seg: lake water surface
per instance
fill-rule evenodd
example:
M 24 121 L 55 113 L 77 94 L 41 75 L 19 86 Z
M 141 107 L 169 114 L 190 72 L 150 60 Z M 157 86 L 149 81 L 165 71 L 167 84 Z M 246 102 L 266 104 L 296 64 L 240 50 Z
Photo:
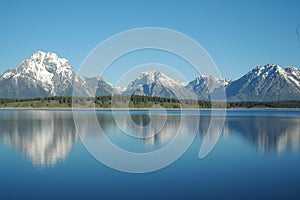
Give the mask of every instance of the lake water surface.
M 167 167 L 154 172 L 142 174 L 133 174 L 116 171 L 104 165 L 89 154 L 76 133 L 72 111 L 65 111 L 1 110 L 0 115 L 0 199 L 300 199 L 300 110 L 228 110 L 226 118 L 223 133 L 212 151 L 203 160 L 197 157 L 210 120 L 210 111 L 190 111 L 183 122 L 186 132 L 183 137 L 190 137 L 189 127 L 194 126 L 194 118 L 200 114 L 199 130 L 192 144 L 182 157 Z M 127 135 L 118 128 L 110 111 L 96 111 L 97 117 L 100 124 L 109 139 L 118 146 L 129 151 L 138 153 L 154 151 L 163 147 L 171 141 L 180 123 L 180 111 L 167 111 L 167 120 L 162 131 L 151 138 L 134 138 Z M 134 120 L 139 125 L 146 125 L 150 120 L 147 111 L 132 111 L 130 117 L 119 110 L 118 114 L 120 122 L 127 124 L 129 118 Z M 92 111 L 78 111 L 86 123 L 86 130 L 81 130 L 81 137 L 92 140 L 97 136 L 90 128 L 89 121 Z M 144 136 L 151 133 L 147 132 L 135 133 Z M 159 122 L 162 116 L 158 115 L 155 119 Z

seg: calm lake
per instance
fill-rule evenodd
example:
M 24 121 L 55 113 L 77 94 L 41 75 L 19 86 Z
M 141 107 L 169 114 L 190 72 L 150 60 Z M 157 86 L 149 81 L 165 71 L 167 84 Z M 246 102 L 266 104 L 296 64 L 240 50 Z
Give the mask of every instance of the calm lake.
M 186 137 L 189 137 L 189 127 L 194 126 L 194 118 L 200 114 L 199 130 L 192 144 L 184 154 L 176 161 L 165 168 L 151 173 L 135 174 L 121 172 L 107 167 L 92 156 L 84 146 L 76 132 L 72 111 L 14 110 L 0 110 L 0 199 L 300 199 L 300 110 L 228 110 L 222 135 L 213 149 L 204 159 L 199 159 L 198 154 L 210 120 L 210 111 L 192 111 L 186 114 L 185 119 L 182 124 L 186 129 Z M 167 111 L 167 121 L 163 130 L 154 137 L 142 138 L 131 137 L 118 128 L 111 111 L 97 111 L 96 116 L 101 126 L 109 139 L 118 146 L 129 151 L 138 153 L 154 151 L 163 147 L 171 141 L 181 120 L 179 111 Z M 131 119 L 142 126 L 150 122 L 148 111 L 132 111 L 129 116 L 118 110 L 117 116 L 119 120 L 125 124 Z M 86 130 L 81 130 L 80 138 L 93 141 L 97 135 L 90 129 L 89 120 L 93 111 L 78 111 L 86 123 Z

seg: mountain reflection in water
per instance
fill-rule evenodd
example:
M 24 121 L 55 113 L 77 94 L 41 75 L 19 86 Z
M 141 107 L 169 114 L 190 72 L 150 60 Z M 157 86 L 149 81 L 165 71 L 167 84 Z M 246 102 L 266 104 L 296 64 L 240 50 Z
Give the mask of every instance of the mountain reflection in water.
M 224 133 L 230 135 L 235 132 L 243 136 L 248 143 L 252 143 L 259 151 L 264 152 L 270 152 L 280 153 L 288 150 L 291 151 L 296 152 L 299 150 L 300 140 L 300 117 L 271 117 L 253 116 L 251 117 L 227 117 L 227 121 L 225 125 Z
M 74 123 L 72 112 L 68 111 L 0 111 L 0 138 L 4 144 L 15 148 L 32 161 L 35 166 L 53 166 L 66 158 L 71 151 L 73 146 L 79 141 Z M 278 117 L 254 116 L 248 117 L 242 116 L 227 116 L 222 137 L 230 138 L 238 135 L 245 139 L 246 143 L 250 143 L 258 150 L 262 152 L 271 152 L 280 153 L 286 151 L 291 151 L 295 152 L 299 151 L 300 141 L 300 117 Z M 144 139 L 132 137 L 124 134 L 118 127 L 115 122 L 111 113 L 105 113 L 97 112 L 97 116 L 99 123 L 107 136 L 117 143 L 120 140 L 124 140 L 125 147 L 128 140 L 134 140 L 143 146 L 151 147 L 150 150 L 157 150 L 172 140 L 178 129 L 182 116 L 169 114 L 163 128 L 158 133 L 154 132 L 161 129 L 159 127 L 152 129 L 145 129 L 144 132 L 136 132 L 137 136 L 145 137 L 152 136 Z M 145 113 L 130 115 L 118 115 L 119 122 L 129 129 L 135 130 L 134 127 L 127 127 L 131 124 L 127 121 L 131 119 L 140 125 L 145 125 L 149 124 L 149 116 Z M 100 137 L 97 133 L 94 125 L 90 123 L 91 114 L 88 112 L 82 112 L 82 119 L 85 125 L 84 130 L 80 130 L 84 137 Z M 195 116 L 189 115 L 183 117 L 182 126 L 182 131 L 183 129 L 187 137 L 190 133 L 191 127 L 196 124 Z M 205 134 L 209 124 L 210 116 L 201 116 L 197 136 L 201 141 Z M 162 116 L 154 114 L 155 120 L 159 121 Z
M 22 154 L 31 159 L 33 164 L 39 166 L 54 166 L 59 161 L 65 159 L 70 152 L 77 139 L 77 137 L 73 123 L 72 113 L 70 112 L 28 111 L 24 112 L 13 111 L 0 114 L 0 133 L 4 143 L 10 146 L 16 147 Z

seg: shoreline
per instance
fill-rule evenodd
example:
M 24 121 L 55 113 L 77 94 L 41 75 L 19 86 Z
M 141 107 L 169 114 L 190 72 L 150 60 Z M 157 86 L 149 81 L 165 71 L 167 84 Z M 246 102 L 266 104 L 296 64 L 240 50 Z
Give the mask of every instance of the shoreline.
M 164 111 L 162 110 L 169 111 L 182 111 L 180 110 L 187 111 L 199 111 L 204 110 L 202 111 L 219 110 L 267 110 L 265 111 L 272 110 L 300 110 L 300 108 L 258 108 L 260 107 L 254 108 L 256 107 L 250 108 L 223 108 L 217 108 L 211 109 L 207 108 L 197 109 L 190 109 L 186 108 L 180 109 L 175 109 L 171 108 L 165 109 L 161 109 L 141 108 L 129 108 L 131 109 L 123 108 L 85 108 L 55 107 L 41 107 L 37 108 L 31 107 L 0 107 L 0 111 L 3 110 L 31 110 L 60 111 L 94 111 L 92 110 L 99 111 L 128 111 L 126 110 L 133 111 L 146 111 L 150 110 L 157 111 Z

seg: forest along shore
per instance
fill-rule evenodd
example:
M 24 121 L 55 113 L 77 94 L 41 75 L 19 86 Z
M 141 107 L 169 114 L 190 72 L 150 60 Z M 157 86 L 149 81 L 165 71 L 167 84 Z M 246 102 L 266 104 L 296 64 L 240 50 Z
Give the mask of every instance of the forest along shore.
M 28 98 L 19 99 L 11 98 L 0 98 L 0 109 L 50 109 L 56 109 L 69 110 L 73 109 L 84 110 L 115 110 L 119 109 L 120 110 L 125 109 L 140 110 L 159 109 L 159 107 L 168 110 L 177 110 L 186 109 L 184 110 L 211 109 L 213 106 L 213 109 L 249 109 L 253 108 L 266 109 L 300 109 L 300 101 L 279 101 L 265 102 L 251 101 L 229 102 L 213 102 L 205 100 L 182 100 L 158 97 L 140 96 L 136 95 L 130 96 L 120 96 L 114 97 L 108 96 L 94 97 L 96 98 L 87 97 L 50 97 Z

